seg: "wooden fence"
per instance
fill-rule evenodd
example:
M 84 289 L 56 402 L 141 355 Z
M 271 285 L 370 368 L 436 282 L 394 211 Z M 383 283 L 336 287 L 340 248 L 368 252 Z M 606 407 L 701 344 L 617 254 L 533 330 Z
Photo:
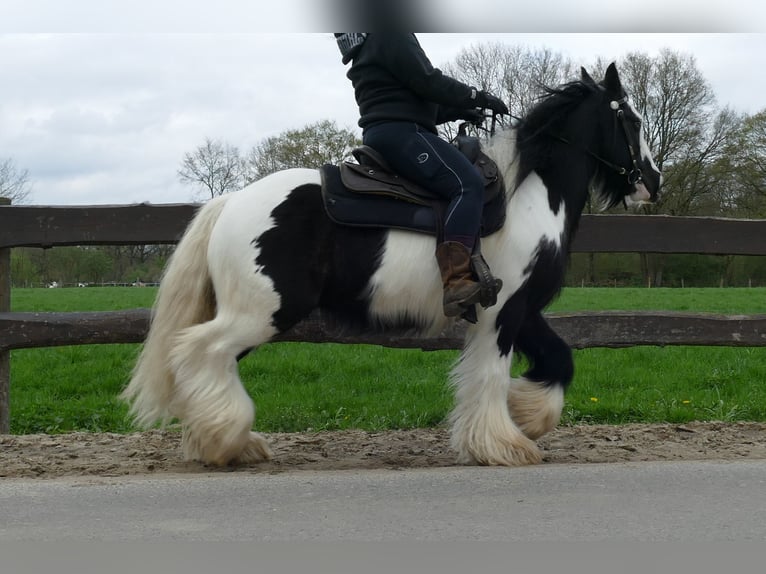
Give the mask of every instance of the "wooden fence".
M 198 206 L 187 204 L 67 207 L 33 206 L 11 206 L 7 200 L 0 199 L 0 434 L 9 432 L 10 349 L 64 345 L 140 342 L 145 336 L 149 321 L 149 309 L 107 312 L 71 313 L 15 313 L 10 311 L 10 249 L 24 246 L 45 248 L 68 245 L 176 244 Z M 686 253 L 732 255 L 766 255 L 766 220 L 738 220 L 715 218 L 620 215 L 584 215 L 572 248 L 574 252 L 605 252 Z M 639 345 L 695 345 L 766 346 L 766 315 L 721 315 L 702 313 L 647 312 L 584 312 L 547 315 L 552 326 L 572 347 L 623 347 Z M 365 343 L 404 348 L 421 348 L 427 350 L 460 348 L 463 324 L 426 341 L 406 332 L 353 332 L 320 314 L 315 314 L 278 338 L 282 341 Z

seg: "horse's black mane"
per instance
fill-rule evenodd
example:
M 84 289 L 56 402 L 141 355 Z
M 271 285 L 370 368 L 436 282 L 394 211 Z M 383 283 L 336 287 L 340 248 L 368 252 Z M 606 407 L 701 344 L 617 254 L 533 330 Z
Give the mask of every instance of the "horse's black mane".
M 560 121 L 570 113 L 571 108 L 581 103 L 584 99 L 598 90 L 597 85 L 580 81 L 574 81 L 558 87 L 544 87 L 544 93 L 538 101 L 519 123 L 518 128 L 518 141 L 522 144 L 529 143 L 540 136 L 548 134 L 557 130 Z
M 531 171 L 545 172 L 550 163 L 553 145 L 564 136 L 563 123 L 569 116 L 573 108 L 582 103 L 586 98 L 600 90 L 599 86 L 592 82 L 574 81 L 555 88 L 547 87 L 539 100 L 526 115 L 518 122 L 516 130 L 517 135 L 516 144 L 520 159 L 519 170 L 517 174 L 518 182 L 523 181 Z

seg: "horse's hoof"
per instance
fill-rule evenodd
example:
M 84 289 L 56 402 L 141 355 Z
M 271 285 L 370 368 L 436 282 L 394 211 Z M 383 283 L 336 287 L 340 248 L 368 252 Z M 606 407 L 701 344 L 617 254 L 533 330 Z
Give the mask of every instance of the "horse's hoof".
M 458 452 L 458 463 L 470 465 L 493 466 L 524 466 L 538 464 L 542 461 L 542 454 L 536 443 L 517 431 L 514 436 L 501 439 L 495 439 L 492 443 L 484 444 L 473 443 L 468 445 L 455 445 Z
M 535 442 L 524 437 L 525 440 L 519 440 L 515 441 L 511 444 L 503 444 L 498 453 L 483 460 L 479 460 L 477 464 L 489 466 L 525 466 L 539 464 L 542 460 L 542 454 Z
M 234 464 L 250 464 L 262 462 L 269 460 L 273 458 L 273 453 L 266 439 L 258 433 L 250 432 L 250 438 L 248 443 L 242 451 L 232 462 Z
M 235 440 L 230 440 L 224 443 L 220 441 L 201 440 L 198 433 L 194 433 L 186 428 L 182 438 L 182 448 L 185 460 L 195 460 L 208 465 L 221 467 L 221 466 L 256 463 L 271 459 L 273 455 L 268 443 L 262 435 L 249 431 L 245 431 Z
M 504 466 L 513 467 L 534 465 L 539 464 L 542 460 L 542 454 L 536 445 L 533 447 L 529 447 L 510 449 L 506 449 L 506 452 L 501 455 L 486 456 L 481 454 L 471 453 L 458 457 L 458 464 L 485 466 Z
M 535 440 L 554 429 L 558 424 L 564 404 L 563 391 L 560 385 L 548 386 L 521 378 L 513 380 L 508 393 L 508 407 L 512 420 L 528 438 Z

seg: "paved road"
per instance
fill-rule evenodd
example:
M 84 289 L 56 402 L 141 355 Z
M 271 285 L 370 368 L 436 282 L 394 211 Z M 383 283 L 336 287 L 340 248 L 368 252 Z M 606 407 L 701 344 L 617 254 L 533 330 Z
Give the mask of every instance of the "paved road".
M 0 541 L 17 540 L 231 540 L 298 540 L 302 541 L 367 540 L 533 540 L 648 540 L 653 541 L 766 540 L 766 460 L 762 461 L 552 465 L 512 469 L 467 467 L 394 471 L 297 472 L 271 475 L 243 473 L 125 478 L 83 478 L 46 481 L 0 480 Z

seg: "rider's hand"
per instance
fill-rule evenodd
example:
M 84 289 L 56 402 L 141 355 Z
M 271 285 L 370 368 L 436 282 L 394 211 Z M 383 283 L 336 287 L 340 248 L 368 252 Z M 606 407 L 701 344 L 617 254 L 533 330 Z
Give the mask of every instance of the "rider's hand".
M 477 126 L 483 124 L 485 117 L 482 111 L 478 109 L 466 109 L 462 110 L 459 118 Z
M 509 114 L 509 110 L 505 103 L 499 98 L 485 91 L 480 91 L 478 94 L 477 100 L 480 107 L 489 109 L 496 115 L 505 115 Z

